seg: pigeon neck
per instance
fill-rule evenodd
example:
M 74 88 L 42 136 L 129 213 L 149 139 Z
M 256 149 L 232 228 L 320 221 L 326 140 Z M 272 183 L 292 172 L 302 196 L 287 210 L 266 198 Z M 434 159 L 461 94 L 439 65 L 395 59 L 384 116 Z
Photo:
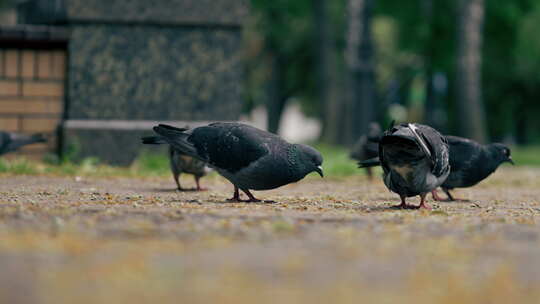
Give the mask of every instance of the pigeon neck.
M 501 158 L 501 153 L 496 147 L 492 145 L 488 145 L 487 147 L 486 145 L 486 152 L 488 159 L 489 160 L 485 162 L 485 166 L 490 170 L 490 173 L 496 170 L 498 167 L 503 161 Z
M 300 179 L 312 171 L 306 164 L 305 160 L 302 157 L 302 152 L 299 146 L 295 144 L 290 145 L 287 151 L 287 159 L 289 166 L 290 172 L 294 179 Z

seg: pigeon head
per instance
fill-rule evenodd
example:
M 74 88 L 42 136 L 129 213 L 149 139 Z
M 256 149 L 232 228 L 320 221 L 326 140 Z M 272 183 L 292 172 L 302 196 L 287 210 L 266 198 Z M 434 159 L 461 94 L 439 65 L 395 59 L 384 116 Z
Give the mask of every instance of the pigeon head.
M 322 156 L 319 151 L 307 145 L 300 144 L 293 145 L 297 148 L 296 151 L 296 164 L 306 175 L 312 172 L 316 172 L 322 177 L 324 176 L 321 165 L 322 165 L 323 160 Z
M 368 130 L 367 134 L 368 138 L 373 138 L 373 139 L 381 137 L 382 131 L 379 124 L 375 122 L 371 122 L 368 126 Z
M 497 143 L 495 143 L 490 145 L 490 147 L 489 147 L 494 158 L 499 161 L 499 165 L 500 164 L 504 162 L 508 162 L 514 165 L 514 163 L 511 156 L 511 151 L 508 147 L 503 144 Z

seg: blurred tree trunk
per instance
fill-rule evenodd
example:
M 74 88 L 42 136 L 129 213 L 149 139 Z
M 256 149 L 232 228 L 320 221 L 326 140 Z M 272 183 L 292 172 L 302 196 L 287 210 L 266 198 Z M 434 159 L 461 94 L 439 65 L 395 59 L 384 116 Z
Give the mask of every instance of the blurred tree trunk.
M 421 6 L 422 8 L 422 14 L 428 25 L 429 32 L 423 56 L 424 61 L 425 93 L 425 122 L 432 127 L 437 128 L 437 122 L 435 118 L 437 105 L 436 102 L 434 86 L 434 68 L 433 70 L 434 51 L 432 45 L 433 39 L 440 39 L 440 37 L 433 37 L 433 0 L 422 0 Z
M 346 37 L 346 44 L 345 57 L 347 69 L 347 89 L 345 119 L 345 143 L 350 145 L 356 141 L 358 137 L 367 132 L 368 124 L 376 119 L 375 102 L 375 84 L 373 54 L 373 44 L 371 32 L 372 11 L 373 7 L 373 0 L 348 0 L 348 27 Z
M 428 65 L 425 72 L 425 105 L 424 103 L 425 113 L 424 117 L 425 119 L 425 123 L 434 128 L 439 129 L 439 123 L 436 119 L 437 102 L 435 94 L 434 85 L 434 77 L 433 68 L 429 62 L 425 61 Z
M 337 144 L 342 143 L 342 135 L 341 131 L 342 127 L 342 114 L 343 109 L 342 102 L 337 98 L 336 78 L 337 78 L 335 50 L 336 48 L 332 33 L 332 27 L 328 13 L 328 0 L 314 0 L 313 4 L 314 6 L 315 42 L 317 66 L 317 91 L 322 117 L 323 130 L 322 131 L 322 140 L 328 143 Z
M 460 121 L 459 125 L 458 123 L 460 135 L 482 142 L 486 142 L 486 137 L 485 114 L 482 99 L 481 73 L 482 55 L 482 32 L 484 16 L 484 0 L 462 0 L 460 3 L 460 8 L 458 12 L 458 36 L 456 80 L 456 96 L 458 115 Z
M 266 105 L 267 111 L 267 127 L 268 131 L 277 134 L 279 130 L 279 127 L 283 111 L 285 107 L 288 97 L 286 92 L 285 75 L 285 61 L 282 55 L 278 52 L 271 48 L 270 47 L 267 51 L 270 57 L 270 77 L 268 85 L 268 96 Z

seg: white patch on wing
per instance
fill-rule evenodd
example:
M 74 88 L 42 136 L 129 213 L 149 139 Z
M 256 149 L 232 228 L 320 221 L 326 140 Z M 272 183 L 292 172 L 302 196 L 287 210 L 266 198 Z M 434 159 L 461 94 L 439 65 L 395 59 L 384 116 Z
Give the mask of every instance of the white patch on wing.
M 430 159 L 431 157 L 431 153 L 426 144 L 424 140 L 419 136 L 417 132 L 416 133 L 417 127 L 413 124 L 408 124 L 409 129 L 410 129 L 417 140 L 421 146 L 423 151 L 427 154 Z

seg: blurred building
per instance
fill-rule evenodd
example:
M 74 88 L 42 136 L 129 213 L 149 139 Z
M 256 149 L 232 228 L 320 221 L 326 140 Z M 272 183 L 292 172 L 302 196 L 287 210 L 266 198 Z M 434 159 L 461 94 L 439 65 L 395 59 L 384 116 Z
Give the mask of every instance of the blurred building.
M 104 161 L 119 164 L 127 164 L 137 156 L 141 148 L 139 137 L 148 134 L 154 124 L 158 122 L 196 125 L 206 121 L 239 119 L 242 102 L 241 97 L 242 70 L 240 54 L 242 21 L 247 13 L 247 6 L 242 0 L 65 0 L 61 1 L 39 0 L 27 0 L 17 6 L 17 24 L 0 28 L 0 103 L 0 128 L 26 132 L 41 131 L 50 133 L 59 153 L 69 154 L 78 157 L 95 156 Z M 37 152 L 53 151 L 53 146 L 47 146 Z
M 39 156 L 56 151 L 58 144 L 55 134 L 63 115 L 65 100 L 65 88 L 67 33 L 63 28 L 39 27 L 26 28 L 20 27 L 0 27 L 0 130 L 27 133 L 41 132 L 49 135 L 49 143 L 29 145 L 23 148 L 22 153 L 31 156 Z

